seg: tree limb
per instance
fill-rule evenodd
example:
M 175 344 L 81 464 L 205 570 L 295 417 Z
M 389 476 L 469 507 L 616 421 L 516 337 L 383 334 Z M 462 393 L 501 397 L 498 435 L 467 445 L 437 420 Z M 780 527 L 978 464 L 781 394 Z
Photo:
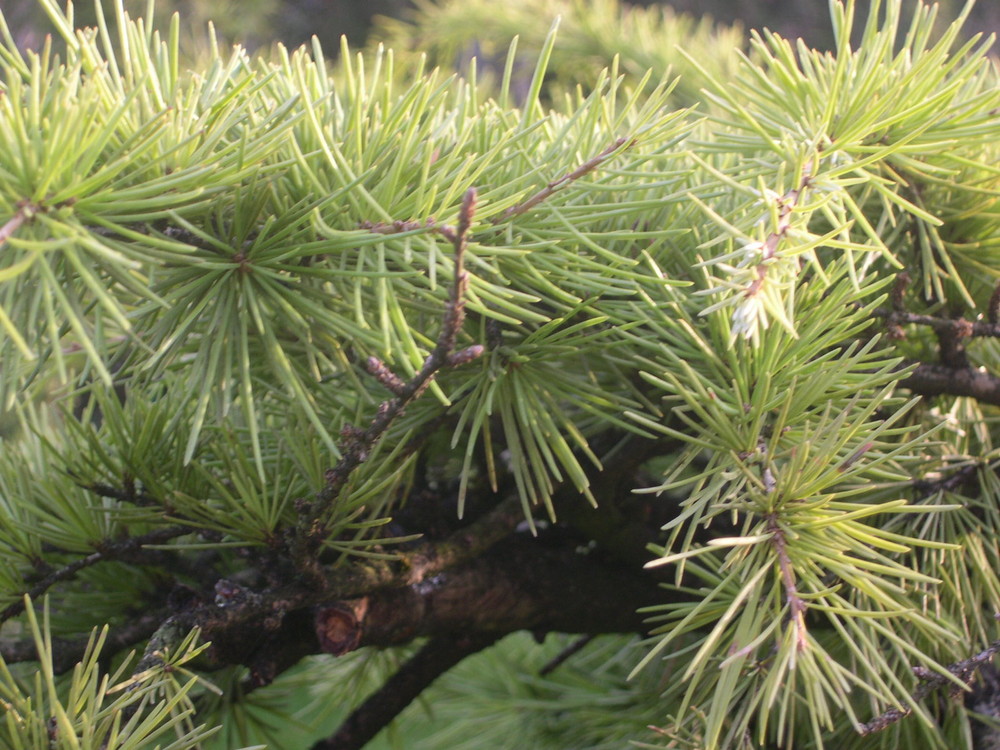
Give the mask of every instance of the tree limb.
M 56 583 L 71 579 L 80 571 L 102 562 L 113 560 L 123 560 L 141 550 L 144 545 L 161 543 L 191 532 L 188 527 L 170 526 L 157 529 L 146 534 L 118 541 L 105 541 L 98 544 L 98 550 L 59 569 L 46 576 L 39 583 L 23 593 L 33 599 L 42 595 Z M 22 613 L 25 608 L 23 597 L 0 611 L 0 623 Z
M 1000 405 L 1000 378 L 980 368 L 955 368 L 933 364 L 920 364 L 906 377 L 900 381 L 900 385 L 909 389 L 917 394 L 925 396 L 946 395 L 971 397 L 985 404 Z
M 496 636 L 485 635 L 466 635 L 454 637 L 439 637 L 431 640 L 349 716 L 333 736 L 314 745 L 312 750 L 360 750 L 439 677 L 465 658 L 491 645 L 496 640 Z

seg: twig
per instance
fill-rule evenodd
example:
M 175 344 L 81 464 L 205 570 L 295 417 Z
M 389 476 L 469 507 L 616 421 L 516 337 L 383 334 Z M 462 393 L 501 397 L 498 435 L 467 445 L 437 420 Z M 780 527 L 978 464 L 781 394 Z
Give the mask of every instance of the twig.
M 562 650 L 539 670 L 539 676 L 547 676 L 594 640 L 595 634 L 588 634 L 576 640 L 571 644 Z
M 907 388 L 918 394 L 926 396 L 942 395 L 965 396 L 973 398 L 983 403 L 1000 405 L 1000 378 L 981 369 L 969 367 L 957 368 L 934 364 L 920 364 L 906 377 L 899 382 L 900 386 Z
M 964 318 L 944 318 L 881 308 L 876 308 L 871 311 L 875 316 L 886 320 L 889 325 L 920 325 L 927 326 L 938 332 L 948 333 L 961 338 L 984 337 L 1000 337 L 1000 324 L 987 320 L 970 321 Z
M 525 201 L 507 209 L 501 214 L 493 219 L 491 223 L 496 224 L 522 214 L 544 201 L 560 189 L 592 172 L 621 147 L 630 148 L 635 144 L 636 139 L 619 138 L 611 145 L 594 157 L 558 179 L 549 183 Z
M 786 594 L 786 599 L 790 609 L 790 614 L 796 630 L 796 639 L 798 651 L 804 651 L 807 647 L 807 634 L 804 615 L 807 608 L 805 602 L 798 594 L 791 562 L 787 552 L 784 532 L 778 525 L 776 519 L 772 517 L 768 529 L 772 534 L 771 541 L 777 556 Z
M 1000 282 L 998 282 L 987 304 L 987 318 L 990 323 L 995 325 L 1000 323 Z
M 920 479 L 913 482 L 912 486 L 920 499 L 925 499 L 938 492 L 948 492 L 957 490 L 972 479 L 983 465 L 978 460 L 956 467 L 951 472 L 936 479 Z
M 996 640 L 984 650 L 968 659 L 948 665 L 947 671 L 966 685 L 970 686 L 975 677 L 975 672 L 1000 651 L 1000 640 Z M 912 670 L 922 682 L 915 690 L 910 701 L 911 705 L 922 700 L 934 690 L 945 685 L 956 688 L 955 682 L 944 675 L 932 672 L 924 667 L 916 667 Z M 901 709 L 893 708 L 884 712 L 870 721 L 857 727 L 857 732 L 863 736 L 883 730 L 912 713 L 912 707 Z
M 167 507 L 165 502 L 146 493 L 136 491 L 134 484 L 121 488 L 101 483 L 81 484 L 79 486 L 99 496 L 131 503 L 139 507 Z
M 0 227 L 0 246 L 6 243 L 9 238 L 17 231 L 24 222 L 31 218 L 35 212 L 40 208 L 27 202 L 19 202 L 18 209 L 11 218 Z
M 454 276 L 438 339 L 434 348 L 425 360 L 419 372 L 405 382 L 374 357 L 368 364 L 368 368 L 379 381 L 394 393 L 396 397 L 380 403 L 375 417 L 366 429 L 347 427 L 342 431 L 341 458 L 335 466 L 326 472 L 326 485 L 317 495 L 315 502 L 300 505 L 300 514 L 306 536 L 311 539 L 310 547 L 326 532 L 320 520 L 325 512 L 339 495 L 353 471 L 366 460 L 372 449 L 406 407 L 419 397 L 430 384 L 439 370 L 472 360 L 482 354 L 482 347 L 477 344 L 457 353 L 453 352 L 465 315 L 465 294 L 469 283 L 464 263 L 468 232 L 475 212 L 476 190 L 471 188 L 465 194 L 459 214 L 458 227 L 437 226 L 437 230 L 452 242 L 454 249 Z
M 809 184 L 810 178 L 808 174 L 802 177 L 798 186 L 789 190 L 777 199 L 778 207 L 778 226 L 767 237 L 761 246 L 761 262 L 756 265 L 756 277 L 743 292 L 744 297 L 750 298 L 759 293 L 766 280 L 770 260 L 776 255 L 778 246 L 787 233 L 791 226 L 790 218 Z
M 147 611 L 118 627 L 110 629 L 104 643 L 104 653 L 112 654 L 145 640 L 157 630 L 166 615 L 162 610 Z M 52 649 L 52 664 L 55 675 L 62 674 L 72 669 L 82 658 L 91 642 L 91 638 L 68 639 L 53 637 L 51 641 Z M 0 645 L 0 655 L 6 663 L 33 661 L 38 659 L 37 646 L 33 638 Z
M 475 635 L 432 639 L 347 718 L 334 735 L 315 744 L 311 750 L 360 750 L 397 716 L 435 680 L 465 658 L 490 646 L 496 639 L 497 635 Z
M 73 578 L 79 571 L 105 561 L 125 559 L 140 550 L 144 545 L 161 543 L 170 539 L 192 532 L 189 528 L 174 526 L 157 529 L 144 535 L 113 542 L 107 541 L 100 543 L 98 551 L 77 560 L 53 572 L 23 594 L 33 599 L 39 597 L 55 584 Z M 23 599 L 19 599 L 0 612 L 0 623 L 22 613 L 25 607 Z

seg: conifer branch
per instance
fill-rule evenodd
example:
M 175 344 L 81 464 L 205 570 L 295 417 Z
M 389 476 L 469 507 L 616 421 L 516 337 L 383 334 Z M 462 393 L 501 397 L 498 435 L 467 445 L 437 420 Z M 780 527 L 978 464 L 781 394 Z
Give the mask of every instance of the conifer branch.
M 1000 337 L 1000 323 L 988 319 L 971 321 L 963 317 L 955 318 L 945 318 L 934 316 L 907 312 L 895 309 L 875 308 L 872 312 L 874 316 L 884 319 L 889 326 L 917 325 L 929 327 L 940 334 L 960 339 L 979 337 L 994 338 Z
M 636 143 L 636 139 L 618 138 L 614 143 L 570 172 L 553 181 L 524 201 L 509 208 L 493 219 L 492 223 L 497 224 L 525 213 L 546 200 L 559 190 L 580 179 L 596 169 L 613 154 L 623 146 L 628 150 Z
M 165 507 L 165 503 L 160 499 L 143 492 L 137 492 L 134 483 L 128 482 L 121 488 L 102 483 L 80 484 L 81 487 L 99 496 L 118 500 L 124 502 L 128 502 L 140 507 Z
M 175 526 L 161 528 L 139 536 L 117 541 L 106 540 L 96 545 L 98 550 L 58 569 L 49 574 L 22 595 L 18 600 L 0 611 L 0 622 L 4 622 L 24 612 L 25 607 L 23 595 L 35 600 L 56 584 L 74 578 L 80 571 L 103 562 L 116 560 L 123 561 L 134 557 L 145 545 L 162 543 L 191 532 L 190 528 Z
M 387 590 L 350 602 L 339 602 L 317 611 L 317 628 L 331 628 L 335 645 L 350 646 L 334 653 L 341 654 L 364 645 L 388 646 L 408 642 L 420 636 L 431 636 L 430 644 L 468 638 L 485 646 L 511 632 L 528 629 L 540 636 L 548 632 L 607 633 L 646 633 L 648 626 L 639 611 L 647 602 L 662 601 L 658 575 L 638 574 L 634 568 L 604 565 L 587 555 L 580 554 L 575 544 L 553 544 L 524 535 L 514 535 L 487 554 L 419 585 Z M 349 718 L 335 736 L 314 748 L 356 748 L 349 739 L 358 737 L 360 724 L 376 732 L 394 718 L 419 692 L 397 705 L 391 695 L 407 694 L 392 677 Z M 564 659 L 590 642 L 588 636 L 577 643 Z M 325 635 L 319 634 L 320 643 L 332 643 Z M 365 741 L 375 735 L 364 733 Z M 548 665 L 550 672 L 559 662 Z M 406 665 L 397 674 L 408 672 Z
M 153 609 L 142 612 L 119 626 L 110 628 L 104 641 L 106 652 L 115 653 L 134 646 L 149 638 L 159 627 L 167 615 L 166 611 L 161 609 Z M 92 642 L 90 637 L 71 639 L 53 637 L 51 641 L 53 670 L 55 674 L 63 674 L 71 670 L 82 659 Z M 0 659 L 9 664 L 20 662 L 33 661 L 38 658 L 37 645 L 32 638 L 11 643 L 0 644 Z
M 453 245 L 454 270 L 452 284 L 436 345 L 425 360 L 420 370 L 410 380 L 404 381 L 392 372 L 380 361 L 374 358 L 368 362 L 368 369 L 379 381 L 395 394 L 395 398 L 380 403 L 373 421 L 364 429 L 349 427 L 342 431 L 342 457 L 335 466 L 326 472 L 326 483 L 314 502 L 302 506 L 313 520 L 306 525 L 311 527 L 310 535 L 315 539 L 321 538 L 325 530 L 315 524 L 339 495 L 353 471 L 367 459 L 371 450 L 408 406 L 419 397 L 430 384 L 439 370 L 475 359 L 482 353 L 482 346 L 472 345 L 453 358 L 453 352 L 465 315 L 465 296 L 469 278 L 464 268 L 464 257 L 467 246 L 467 236 L 476 209 L 476 191 L 471 187 L 465 194 L 460 210 L 457 229 L 445 226 L 437 228 Z
M 269 589 L 258 591 L 227 581 L 220 581 L 216 586 L 215 600 L 174 614 L 162 623 L 146 652 L 142 665 L 145 670 L 156 660 L 156 653 L 198 628 L 205 639 L 213 641 L 213 650 L 221 663 L 237 663 L 250 658 L 245 649 L 281 630 L 289 614 L 323 602 L 355 599 L 386 589 L 416 586 L 431 577 L 475 558 L 509 535 L 524 516 L 517 496 L 510 496 L 481 517 L 440 542 L 426 542 L 411 550 L 397 552 L 393 559 L 375 559 L 321 571 L 319 577 L 305 583 L 295 577 Z
M 987 305 L 987 319 L 990 324 L 995 325 L 1000 324 L 1000 281 L 995 286 Z
M 768 530 L 771 535 L 771 542 L 777 556 L 789 611 L 789 615 L 796 632 L 796 644 L 799 651 L 804 651 L 808 646 L 807 631 L 805 622 L 806 602 L 798 595 L 793 567 L 790 559 L 787 553 L 785 535 L 774 515 L 769 521 Z
M 955 368 L 937 364 L 920 364 L 899 382 L 900 386 L 907 388 L 915 393 L 925 396 L 945 395 L 970 397 L 982 403 L 1000 405 L 1000 378 L 980 368 L 965 367 Z
M 965 484 L 973 479 L 977 473 L 984 465 L 978 460 L 958 466 L 948 473 L 942 471 L 940 477 L 935 479 L 922 478 L 913 482 L 913 488 L 919 498 L 926 498 L 938 492 L 957 491 Z
M 32 213 L 28 205 L 22 203 L 12 217 L 3 224 L 0 228 L 0 246 L 4 245 L 7 241 L 20 227 L 23 223 L 29 219 Z
M 947 672 L 967 687 L 971 687 L 977 671 L 989 662 L 1000 650 L 1000 640 L 996 640 L 982 651 L 966 659 L 947 666 Z M 948 687 L 952 698 L 961 694 L 962 688 L 952 679 L 945 675 L 934 672 L 924 667 L 918 666 L 913 668 L 913 672 L 922 681 L 909 700 L 910 705 L 920 702 L 937 689 Z M 856 731 L 863 736 L 881 731 L 912 714 L 912 706 L 903 708 L 891 708 L 867 722 L 858 726 Z

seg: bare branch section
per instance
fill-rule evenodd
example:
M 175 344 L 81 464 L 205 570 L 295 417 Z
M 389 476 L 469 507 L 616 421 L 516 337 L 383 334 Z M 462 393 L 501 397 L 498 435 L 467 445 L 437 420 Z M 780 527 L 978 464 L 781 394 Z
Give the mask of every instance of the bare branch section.
M 965 367 L 955 368 L 944 365 L 928 364 L 921 364 L 899 383 L 902 387 L 908 388 L 915 393 L 926 396 L 947 395 L 971 397 L 982 403 L 1000 405 L 1000 378 L 980 368 Z
M 904 326 L 911 325 L 924 326 L 933 330 L 938 340 L 940 364 L 958 373 L 971 368 L 965 347 L 970 338 L 1000 338 L 1000 325 L 997 318 L 997 312 L 1000 305 L 1000 283 L 995 289 L 987 306 L 987 320 L 969 320 L 963 317 L 950 318 L 906 312 L 902 298 L 910 280 L 910 275 L 904 272 L 897 275 L 890 295 L 891 309 L 877 308 L 871 312 L 875 317 L 883 319 L 890 339 L 899 340 L 906 337 Z M 972 395 L 965 393 L 956 395 Z
M 885 318 L 894 324 L 903 325 L 911 324 L 928 326 L 935 330 L 950 333 L 960 338 L 983 337 L 1000 337 L 1000 324 L 986 321 L 970 321 L 964 318 L 944 318 L 927 315 L 875 308 L 872 313 L 878 317 Z
M 157 663 L 164 647 L 180 640 L 195 628 L 200 629 L 203 640 L 212 640 L 214 658 L 220 663 L 245 663 L 256 658 L 247 651 L 284 627 L 290 615 L 320 603 L 356 599 L 382 590 L 419 587 L 424 581 L 447 569 L 475 559 L 511 533 L 524 516 L 517 496 L 511 496 L 476 521 L 458 531 L 442 542 L 422 544 L 412 550 L 400 551 L 394 559 L 372 559 L 322 572 L 324 577 L 306 582 L 295 581 L 260 593 L 229 585 L 234 590 L 221 597 L 217 588 L 216 602 L 199 606 L 166 618 L 151 640 L 140 665 L 144 670 Z
M 4 244 L 30 216 L 30 212 L 26 211 L 22 205 L 18 210 L 11 218 L 0 227 L 0 247 Z
M 57 583 L 71 579 L 82 570 L 102 562 L 117 560 L 126 560 L 142 550 L 145 545 L 162 543 L 191 532 L 189 528 L 174 526 L 157 529 L 144 535 L 117 541 L 107 541 L 100 544 L 98 550 L 63 567 L 49 574 L 23 594 L 33 599 L 41 596 Z M 0 623 L 24 612 L 25 608 L 23 596 L 0 612 Z
M 977 671 L 991 660 L 993 656 L 1000 652 L 1000 640 L 996 640 L 984 650 L 962 661 L 949 665 L 947 671 L 967 686 L 971 686 Z M 911 703 L 916 703 L 927 697 L 933 690 L 946 686 L 959 694 L 962 689 L 950 678 L 922 667 L 915 667 L 913 671 L 922 681 L 913 694 Z M 857 727 L 857 732 L 863 736 L 883 730 L 912 713 L 912 708 L 899 709 L 893 708 L 881 714 L 870 721 Z
M 550 197 L 556 192 L 593 171 L 623 146 L 630 149 L 635 143 L 636 139 L 619 138 L 610 146 L 605 149 L 596 156 L 585 162 L 571 172 L 550 183 L 523 202 L 507 209 L 499 216 L 493 219 L 493 223 L 496 224 L 527 212 Z
M 110 628 L 104 643 L 104 653 L 109 654 L 121 651 L 149 638 L 158 628 L 166 616 L 164 610 L 149 610 L 118 627 Z M 54 674 L 63 674 L 73 669 L 83 657 L 92 643 L 92 639 L 89 636 L 77 639 L 51 638 L 51 655 Z M 0 655 L 7 664 L 38 660 L 37 645 L 33 639 L 28 639 L 0 645 Z
M 342 457 L 338 463 L 326 472 L 326 484 L 313 503 L 303 504 L 302 510 L 307 522 L 307 532 L 314 541 L 322 537 L 324 530 L 319 520 L 341 492 L 352 472 L 366 460 L 371 450 L 398 417 L 404 413 L 406 407 L 419 397 L 430 384 L 439 370 L 476 359 L 484 351 L 478 344 L 457 353 L 453 352 L 465 315 L 465 296 L 469 279 L 464 268 L 464 257 L 467 246 L 467 236 L 476 208 L 476 190 L 470 187 L 463 199 L 457 228 L 430 224 L 413 227 L 404 222 L 386 226 L 385 232 L 401 231 L 430 225 L 453 243 L 454 251 L 454 277 L 438 340 L 418 373 L 406 382 L 375 357 L 368 361 L 368 371 L 396 397 L 380 403 L 375 417 L 366 429 L 348 427 L 342 433 Z M 372 226 L 370 231 L 379 231 L 380 227 Z
M 554 631 L 588 633 L 588 637 L 580 640 L 542 671 L 548 673 L 600 633 L 646 633 L 650 627 L 639 610 L 655 602 L 663 602 L 664 594 L 656 575 L 638 574 L 634 567 L 609 565 L 581 552 L 573 540 L 543 542 L 525 534 L 513 534 L 488 553 L 420 584 L 388 590 L 352 601 L 332 602 L 316 609 L 316 635 L 323 649 L 338 655 L 364 645 L 391 646 L 429 636 L 429 649 L 440 642 L 447 645 L 433 663 L 421 663 L 424 651 L 403 668 L 349 717 L 334 736 L 314 747 L 332 749 L 359 748 L 420 693 L 408 690 L 419 674 L 431 681 L 466 655 L 513 631 L 528 630 L 538 634 Z

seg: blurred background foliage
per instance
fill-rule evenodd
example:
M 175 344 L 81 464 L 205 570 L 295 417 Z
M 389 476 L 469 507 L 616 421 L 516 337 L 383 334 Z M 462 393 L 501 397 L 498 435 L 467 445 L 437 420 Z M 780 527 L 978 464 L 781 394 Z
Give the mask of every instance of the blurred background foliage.
M 433 47 L 439 40 L 440 28 L 426 22 L 442 17 L 436 12 L 444 0 L 163 0 L 157 3 L 157 14 L 165 17 L 177 11 L 187 26 L 201 29 L 211 19 L 221 39 L 256 49 L 278 41 L 291 48 L 307 43 L 314 34 L 331 54 L 340 49 L 339 38 L 345 34 L 352 46 L 358 47 L 373 39 L 398 38 L 398 20 L 417 24 L 428 38 L 425 47 Z M 738 25 L 747 28 L 768 28 L 788 38 L 802 37 L 811 46 L 825 48 L 832 43 L 826 0 L 671 0 L 667 2 L 633 2 L 634 7 L 665 6 L 648 15 L 638 13 L 637 26 L 660 13 L 676 12 L 713 19 L 723 26 Z M 22 47 L 37 47 L 41 41 L 41 29 L 47 28 L 36 0 L 3 0 L 3 11 Z M 472 52 L 483 38 L 495 39 L 500 31 L 510 29 L 524 13 L 525 0 L 490 3 L 490 16 L 479 26 L 467 25 L 462 31 Z M 994 0 L 980 0 L 971 14 L 967 32 L 1000 32 L 1000 4 Z M 532 2 L 534 27 L 538 28 L 538 8 L 552 9 L 554 14 L 567 5 L 590 8 L 610 5 L 607 0 L 536 0 Z M 630 30 L 595 24 L 591 29 L 595 52 L 602 52 L 597 42 L 602 36 L 610 40 Z M 955 18 L 967 0 L 939 0 L 941 19 Z M 92 0 L 80 0 L 75 4 L 78 21 L 91 24 L 94 14 Z M 132 17 L 143 14 L 145 0 L 121 0 Z M 709 34 L 708 28 L 692 23 L 694 35 Z M 860 0 L 858 9 L 865 12 L 871 0 Z M 661 50 L 660 54 L 673 56 L 673 50 Z

